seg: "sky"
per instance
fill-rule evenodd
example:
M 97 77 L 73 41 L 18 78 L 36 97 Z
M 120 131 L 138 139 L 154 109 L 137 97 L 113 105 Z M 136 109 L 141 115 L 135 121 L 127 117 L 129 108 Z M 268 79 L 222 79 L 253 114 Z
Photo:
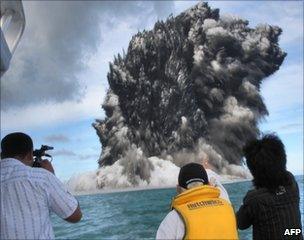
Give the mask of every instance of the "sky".
M 107 75 L 109 64 L 117 54 L 128 48 L 128 44 L 134 34 L 145 29 L 150 31 L 157 20 L 164 20 L 171 14 L 175 16 L 197 3 L 197 1 L 122 1 L 23 1 L 26 23 L 24 34 L 16 50 L 9 70 L 1 79 L 1 139 L 10 132 L 21 131 L 30 135 L 33 139 L 35 148 L 40 148 L 42 143 L 55 147 L 49 153 L 53 155 L 53 163 L 56 174 L 60 179 L 65 180 L 77 173 L 96 170 L 98 166 L 97 161 L 101 151 L 101 144 L 91 124 L 97 119 L 103 119 L 105 115 L 101 105 L 108 89 Z M 248 20 L 251 28 L 262 22 L 281 27 L 283 32 L 280 38 L 280 46 L 287 54 L 283 64 L 277 72 L 264 81 L 260 91 L 270 114 L 258 124 L 263 132 L 276 132 L 285 144 L 288 159 L 286 168 L 295 174 L 303 174 L 303 1 L 233 1 L 212 1 L 208 4 L 213 8 L 220 8 L 220 14 L 232 14 Z

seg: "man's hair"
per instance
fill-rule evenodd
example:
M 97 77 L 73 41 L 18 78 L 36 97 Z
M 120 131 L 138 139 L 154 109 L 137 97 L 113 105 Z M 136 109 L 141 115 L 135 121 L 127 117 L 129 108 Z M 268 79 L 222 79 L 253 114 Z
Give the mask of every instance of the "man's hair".
M 286 186 L 291 184 L 291 178 L 289 173 L 286 169 L 286 155 L 284 146 L 281 140 L 274 134 L 268 134 L 259 139 L 253 140 L 247 144 L 244 148 L 244 153 L 246 160 L 247 165 L 250 171 L 253 176 L 253 183 L 255 187 L 260 188 L 264 187 L 274 192 L 279 186 Z
M 33 151 L 33 143 L 31 137 L 26 134 L 19 132 L 16 132 L 9 134 L 4 137 L 1 142 L 1 159 L 6 158 L 12 158 L 18 156 L 24 157 L 25 155 L 31 151 Z

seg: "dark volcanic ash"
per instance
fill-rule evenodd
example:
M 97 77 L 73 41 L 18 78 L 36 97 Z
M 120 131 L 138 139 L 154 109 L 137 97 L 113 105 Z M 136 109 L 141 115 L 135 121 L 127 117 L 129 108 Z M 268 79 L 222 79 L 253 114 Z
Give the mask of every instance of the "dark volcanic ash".
M 131 183 L 136 185 L 138 178 L 149 182 L 151 171 L 154 167 L 149 158 L 154 156 L 171 161 L 178 166 L 190 161 L 198 161 L 202 154 L 208 155 L 211 163 L 222 174 L 234 174 L 235 166 L 240 165 L 242 156 L 241 150 L 245 142 L 259 133 L 257 126 L 259 119 L 268 114 L 267 109 L 259 92 L 262 80 L 278 70 L 286 54 L 278 47 L 278 38 L 282 30 L 278 26 L 260 25 L 253 29 L 248 27 L 248 21 L 233 17 L 219 17 L 219 9 L 211 9 L 206 2 L 199 4 L 175 17 L 169 17 L 166 22 L 157 22 L 152 30 L 140 32 L 132 37 L 127 52 L 122 56 L 118 55 L 110 66 L 108 80 L 110 88 L 102 106 L 106 114 L 105 120 L 98 120 L 93 124 L 102 145 L 102 151 L 99 161 L 100 168 L 111 165 L 119 160 L 125 174 Z

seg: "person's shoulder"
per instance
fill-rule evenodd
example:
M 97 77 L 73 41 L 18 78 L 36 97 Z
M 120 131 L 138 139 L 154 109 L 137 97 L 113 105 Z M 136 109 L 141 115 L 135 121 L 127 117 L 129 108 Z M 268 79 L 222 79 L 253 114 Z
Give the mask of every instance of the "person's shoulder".
M 160 230 L 165 230 L 169 236 L 173 235 L 175 236 L 178 231 L 184 228 L 184 224 L 182 218 L 177 211 L 173 209 L 168 213 L 161 223 L 160 228 Z
M 205 169 L 208 176 L 212 176 L 219 177 L 219 175 L 211 169 L 207 168 L 208 169 Z
M 178 213 L 177 211 L 173 209 L 173 210 L 170 211 L 165 218 L 165 220 L 170 221 L 175 221 L 180 218 Z
M 48 175 L 48 171 L 42 168 L 38 167 L 33 167 L 29 169 L 31 172 L 31 174 L 36 175 L 41 175 L 46 176 Z
M 285 186 L 283 186 L 283 189 L 290 194 L 294 194 L 299 195 L 299 185 L 298 185 L 296 177 L 291 173 L 290 172 L 286 172 L 288 173 L 288 184 Z M 302 179 L 303 181 L 303 176 Z
M 176 210 L 174 210 L 174 209 L 170 211 L 163 220 L 162 223 L 163 226 L 175 226 L 179 224 L 182 220 L 179 214 Z
M 28 171 L 30 175 L 32 180 L 34 181 L 43 182 L 47 182 L 54 177 L 53 174 L 46 170 L 42 168 L 29 168 Z
M 251 200 L 256 198 L 257 197 L 257 193 L 256 189 L 251 189 L 253 190 L 249 190 L 246 194 L 244 200 L 245 201 L 247 202 Z
M 258 201 L 262 199 L 267 195 L 269 194 L 268 190 L 264 188 L 261 188 L 257 189 L 253 189 L 248 191 L 244 199 L 244 203 L 248 203 L 246 204 L 252 203 Z
M 179 216 L 179 215 L 176 210 L 171 210 L 166 216 L 161 223 L 159 227 L 157 232 L 156 239 L 182 239 L 184 228 L 183 223 Z
M 287 171 L 288 178 L 291 186 L 293 185 L 297 185 L 297 182 L 295 177 L 291 172 Z
M 212 182 L 217 181 L 215 182 L 220 182 L 221 180 L 221 176 L 217 174 L 217 173 L 210 169 L 206 169 L 206 172 L 208 176 L 209 181 Z

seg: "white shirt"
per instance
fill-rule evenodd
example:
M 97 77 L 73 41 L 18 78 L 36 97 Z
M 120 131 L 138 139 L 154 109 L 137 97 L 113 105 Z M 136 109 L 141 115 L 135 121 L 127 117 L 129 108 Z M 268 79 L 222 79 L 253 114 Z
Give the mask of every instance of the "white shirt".
M 183 239 L 185 231 L 185 227 L 183 221 L 179 215 L 175 210 L 171 210 L 163 220 L 160 225 L 157 232 L 156 237 L 156 239 Z M 228 194 L 226 190 L 223 186 L 220 181 L 220 176 L 213 171 L 209 169 L 206 169 L 207 174 L 208 176 L 209 184 L 213 186 L 218 187 L 220 190 L 220 195 L 219 197 L 224 199 L 230 203 L 230 200 Z
M 224 187 L 221 183 L 221 176 L 220 176 L 216 173 L 210 169 L 205 169 L 207 173 L 210 186 L 211 185 L 217 187 L 220 189 L 220 195 L 219 197 L 224 199 L 230 203 L 229 195 Z
M 13 158 L 8 158 L 0 160 L 1 180 L 1 232 L 0 239 L 54 239 L 54 234 L 50 218 L 50 212 L 53 212 L 64 219 L 72 215 L 78 206 L 77 200 L 67 191 L 63 185 L 53 174 L 46 170 L 41 168 L 32 168 Z

